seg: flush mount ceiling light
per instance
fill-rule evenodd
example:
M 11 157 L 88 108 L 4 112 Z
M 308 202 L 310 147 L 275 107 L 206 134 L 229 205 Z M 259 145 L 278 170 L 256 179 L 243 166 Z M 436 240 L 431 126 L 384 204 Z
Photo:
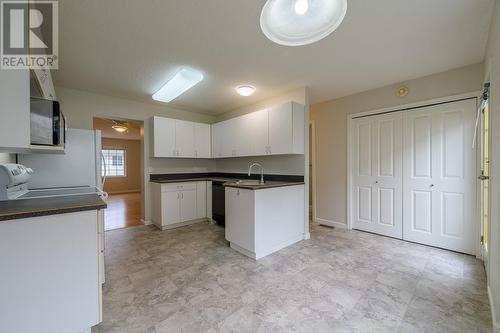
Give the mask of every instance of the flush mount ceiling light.
M 112 128 L 116 131 L 120 133 L 123 133 L 128 131 L 129 127 L 128 128 L 128 123 L 123 121 L 113 121 L 114 125 L 112 125 Z
M 289 46 L 297 46 L 310 44 L 318 41 L 324 38 L 337 29 L 342 22 L 347 11 L 347 0 L 268 0 L 264 6 L 261 14 L 260 23 L 262 31 L 269 39 L 278 44 Z
M 167 103 L 170 102 L 203 80 L 203 75 L 201 72 L 191 69 L 187 68 L 183 68 L 176 73 L 163 87 L 152 96 L 154 100 Z
M 254 94 L 256 89 L 254 87 L 247 85 L 244 85 L 237 87 L 236 90 L 239 95 L 246 97 L 250 96 Z

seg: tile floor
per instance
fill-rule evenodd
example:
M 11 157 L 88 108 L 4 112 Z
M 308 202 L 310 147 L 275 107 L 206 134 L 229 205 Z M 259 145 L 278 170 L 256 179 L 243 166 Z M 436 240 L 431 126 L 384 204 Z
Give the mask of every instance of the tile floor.
M 107 281 L 104 291 L 104 322 L 94 329 L 93 333 L 158 332 L 361 332 L 491 332 L 491 319 L 485 281 L 485 274 L 481 262 L 472 257 L 365 233 L 313 226 L 311 240 L 301 242 L 257 262 L 243 256 L 227 247 L 223 228 L 205 223 L 174 230 L 162 232 L 149 225 L 107 232 Z

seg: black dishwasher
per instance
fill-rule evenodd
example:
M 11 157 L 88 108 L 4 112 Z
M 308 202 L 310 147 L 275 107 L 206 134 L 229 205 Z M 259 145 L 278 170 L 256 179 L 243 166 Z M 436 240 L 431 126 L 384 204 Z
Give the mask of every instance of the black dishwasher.
M 212 219 L 221 225 L 225 225 L 225 189 L 223 185 L 225 181 L 212 181 Z

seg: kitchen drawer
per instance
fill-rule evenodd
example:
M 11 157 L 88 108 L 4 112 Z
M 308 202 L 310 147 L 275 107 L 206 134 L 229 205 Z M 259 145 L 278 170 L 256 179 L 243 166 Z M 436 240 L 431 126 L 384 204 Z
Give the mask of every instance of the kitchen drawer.
M 179 182 L 181 183 L 176 183 L 162 184 L 161 188 L 161 192 L 172 192 L 177 191 L 192 190 L 196 190 L 197 186 L 197 182 Z

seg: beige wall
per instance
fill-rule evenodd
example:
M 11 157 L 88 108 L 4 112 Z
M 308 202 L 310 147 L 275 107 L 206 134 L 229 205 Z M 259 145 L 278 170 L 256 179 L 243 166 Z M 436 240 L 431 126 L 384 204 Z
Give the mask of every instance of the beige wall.
M 136 120 L 144 121 L 143 153 L 142 182 L 143 196 L 142 203 L 144 220 L 149 224 L 151 213 L 149 182 L 149 173 L 196 172 L 215 171 L 215 161 L 209 160 L 192 160 L 160 159 L 150 158 L 150 118 L 154 115 L 207 123 L 215 121 L 214 117 L 153 104 L 149 104 L 118 98 L 60 87 L 56 87 L 56 93 L 62 109 L 66 116 L 69 128 L 93 129 L 93 117 Z
M 500 333 L 500 204 L 500 103 L 500 1 L 496 0 L 493 19 L 489 39 L 486 60 L 485 78 L 491 82 L 490 106 L 491 122 L 491 161 L 490 159 L 491 167 L 490 183 L 491 193 L 491 208 L 490 215 L 491 219 L 490 242 L 490 247 L 489 251 L 490 255 L 489 262 L 488 282 L 491 294 L 494 323 L 494 333 Z
M 110 138 L 102 138 L 102 149 L 123 149 L 127 152 L 125 153 L 126 165 L 126 177 L 107 177 L 104 189 L 109 194 L 118 193 L 137 192 L 141 190 L 142 171 L 141 170 L 141 141 L 137 140 L 114 139 Z
M 410 94 L 403 98 L 397 97 L 395 91 L 401 84 L 388 86 L 314 105 L 311 106 L 311 119 L 315 121 L 316 131 L 316 219 L 342 226 L 347 224 L 347 114 L 374 110 L 408 104 L 481 90 L 483 76 L 483 64 L 477 64 L 405 82 L 404 84 L 410 88 Z

